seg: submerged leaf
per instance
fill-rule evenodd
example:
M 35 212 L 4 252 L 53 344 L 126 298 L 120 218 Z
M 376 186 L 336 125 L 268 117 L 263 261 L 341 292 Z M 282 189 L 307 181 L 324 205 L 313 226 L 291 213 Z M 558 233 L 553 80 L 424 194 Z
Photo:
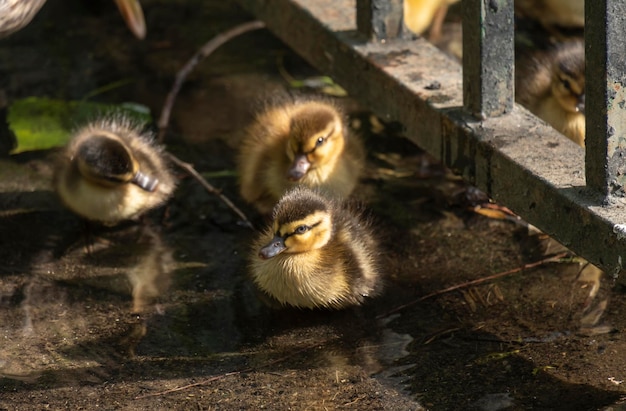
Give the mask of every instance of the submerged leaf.
M 302 80 L 292 79 L 289 83 L 292 88 L 308 88 L 316 90 L 321 92 L 321 93 L 337 97 L 343 97 L 348 95 L 347 91 L 334 82 L 331 77 L 325 76 L 315 76 L 313 77 L 309 77 Z
M 139 123 L 146 123 L 151 121 L 151 116 L 147 107 L 134 103 L 127 103 L 116 105 L 79 101 L 67 101 L 44 98 L 30 97 L 15 102 L 10 106 L 7 118 L 9 126 L 17 138 L 17 145 L 11 153 L 17 153 L 25 151 L 46 149 L 65 145 L 69 139 L 72 131 L 78 126 L 102 116 L 111 115 L 124 115 L 131 118 Z

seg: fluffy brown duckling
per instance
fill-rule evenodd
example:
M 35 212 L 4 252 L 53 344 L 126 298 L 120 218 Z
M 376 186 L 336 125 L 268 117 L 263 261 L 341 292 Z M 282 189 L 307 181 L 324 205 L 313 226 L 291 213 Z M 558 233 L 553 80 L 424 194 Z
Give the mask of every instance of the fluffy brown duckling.
M 47 0 L 4 0 L 0 5 L 0 38 L 8 36 L 26 26 L 35 16 Z M 137 38 L 143 39 L 146 34 L 146 27 L 143 12 L 140 4 L 138 0 L 115 0 L 120 11 L 129 28 Z
M 545 50 L 522 51 L 516 56 L 515 75 L 516 101 L 525 107 L 576 143 L 584 147 L 585 133 L 585 69 L 584 44 L 582 40 L 570 40 L 553 46 Z
M 254 255 L 251 260 L 250 268 L 253 281 L 262 292 L 282 305 L 304 308 L 326 308 L 339 309 L 363 303 L 366 298 L 377 295 L 382 287 L 377 244 L 367 220 L 357 211 L 339 200 L 330 198 L 301 185 L 288 192 L 273 209 L 273 223 L 254 243 Z
M 298 100 L 270 107 L 258 115 L 252 124 L 247 128 L 238 159 L 241 195 L 247 202 L 255 204 L 261 213 L 270 213 L 276 203 L 287 190 L 297 185 L 320 188 L 332 194 L 347 197 L 355 187 L 364 165 L 364 150 L 360 139 L 350 133 L 344 121 L 341 111 L 334 104 L 321 100 Z
M 175 180 L 167 165 L 162 150 L 153 144 L 152 140 L 127 118 L 117 117 L 97 121 L 85 126 L 76 133 L 66 147 L 57 165 L 54 181 L 55 188 L 63 203 L 72 211 L 88 220 L 100 222 L 106 225 L 113 225 L 121 221 L 136 218 L 147 211 L 164 203 L 173 193 L 175 186 Z

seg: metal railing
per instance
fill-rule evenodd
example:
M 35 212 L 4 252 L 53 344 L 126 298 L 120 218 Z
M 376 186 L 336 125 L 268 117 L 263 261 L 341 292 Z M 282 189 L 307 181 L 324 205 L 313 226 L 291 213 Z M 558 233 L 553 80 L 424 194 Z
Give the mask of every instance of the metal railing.
M 621 0 L 595 0 L 586 4 L 586 150 L 582 149 L 513 102 L 514 31 L 513 0 L 463 0 L 463 68 L 422 39 L 406 41 L 402 34 L 402 0 L 358 0 L 358 7 L 354 0 L 237 0 L 244 8 L 266 23 L 269 29 L 319 70 L 329 75 L 383 119 L 401 122 L 407 137 L 495 199 L 610 274 L 617 276 L 626 257 L 626 202 L 623 203 L 626 167 L 626 44 L 621 39 L 626 31 L 626 3 Z

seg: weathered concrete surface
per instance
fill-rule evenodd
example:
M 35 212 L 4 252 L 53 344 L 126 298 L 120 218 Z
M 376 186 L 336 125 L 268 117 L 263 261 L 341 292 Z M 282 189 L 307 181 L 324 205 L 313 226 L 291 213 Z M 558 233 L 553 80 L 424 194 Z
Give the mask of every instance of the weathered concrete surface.
M 623 40 L 623 34 L 626 30 L 626 2 L 612 0 L 603 0 L 596 2 L 586 2 L 586 28 L 585 32 L 586 58 L 586 121 L 586 172 L 589 186 L 608 196 L 626 197 L 626 58 L 626 44 Z

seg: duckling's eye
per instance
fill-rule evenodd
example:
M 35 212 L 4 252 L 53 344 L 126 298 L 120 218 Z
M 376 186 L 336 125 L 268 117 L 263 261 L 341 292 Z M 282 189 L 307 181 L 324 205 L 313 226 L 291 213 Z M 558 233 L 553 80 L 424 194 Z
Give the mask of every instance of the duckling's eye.
M 325 142 L 325 138 L 321 137 L 319 137 L 316 142 L 316 147 L 319 147 L 321 145 Z
M 561 79 L 563 86 L 566 90 L 571 91 L 571 85 L 569 81 L 570 80 L 565 79 Z
M 294 231 L 295 234 L 303 234 L 309 230 L 311 228 L 305 225 L 300 225 L 302 226 L 298 226 Z

